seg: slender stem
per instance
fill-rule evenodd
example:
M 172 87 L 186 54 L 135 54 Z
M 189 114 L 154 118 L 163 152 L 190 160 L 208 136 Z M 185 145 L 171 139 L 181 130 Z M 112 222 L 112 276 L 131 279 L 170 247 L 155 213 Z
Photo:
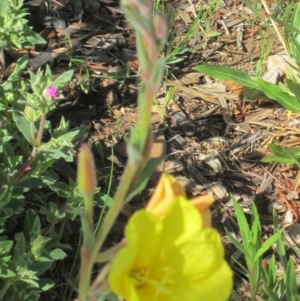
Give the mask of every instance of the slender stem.
M 3 287 L 0 292 L 0 300 L 2 300 L 11 284 L 12 283 L 6 282 L 5 283 Z
M 41 116 L 41 118 L 38 133 L 35 143 L 35 145 L 32 150 L 31 154 L 27 161 L 23 164 L 19 170 L 15 175 L 10 182 L 11 186 L 12 185 L 17 182 L 18 179 L 23 175 L 25 171 L 33 162 L 37 154 L 37 148 L 35 147 L 39 147 L 41 142 L 43 132 L 46 118 L 46 115 L 44 111 Z
M 108 262 L 113 256 L 115 254 L 122 248 L 124 247 L 126 243 L 125 239 L 123 239 L 123 240 L 107 250 L 106 250 L 102 252 L 97 254 L 97 256 L 95 260 L 95 263 L 99 263 Z
M 42 112 L 41 118 L 39 126 L 38 134 L 35 142 L 35 146 L 38 147 L 40 146 L 41 141 L 44 129 L 45 122 L 46 118 L 46 113 L 44 112 Z
M 146 84 L 145 91 L 142 95 L 145 98 L 143 106 L 139 111 L 140 131 L 142 133 L 148 133 L 148 131 L 150 123 L 151 116 L 151 112 L 154 96 L 153 89 L 147 85 Z M 145 134 L 144 137 L 145 141 L 147 138 L 147 137 Z
M 279 40 L 283 46 L 287 54 L 287 51 L 285 43 L 282 36 L 279 31 L 278 27 L 275 21 L 271 18 L 270 19 L 272 24 L 277 35 Z M 271 16 L 272 15 L 268 5 L 266 1 L 265 0 L 261 0 L 262 3 L 267 13 L 267 14 Z
M 10 181 L 10 185 L 11 185 L 15 184 L 18 180 L 24 173 L 26 169 L 27 168 L 32 164 L 37 154 L 37 151 L 35 147 L 34 147 L 30 156 L 27 161 L 23 164 L 19 170 Z
M 86 297 L 88 292 L 91 280 L 91 274 L 93 265 L 97 257 L 99 251 L 103 243 L 113 224 L 124 204 L 124 201 L 130 190 L 132 186 L 132 183 L 136 176 L 137 172 L 139 169 L 139 164 L 135 163 L 132 163 L 129 161 L 126 167 L 120 184 L 115 196 L 114 201 L 105 216 L 102 224 L 98 231 L 97 231 L 94 243 L 90 252 L 86 249 L 84 244 L 81 250 L 80 280 L 79 283 L 79 292 L 78 301 L 86 301 Z

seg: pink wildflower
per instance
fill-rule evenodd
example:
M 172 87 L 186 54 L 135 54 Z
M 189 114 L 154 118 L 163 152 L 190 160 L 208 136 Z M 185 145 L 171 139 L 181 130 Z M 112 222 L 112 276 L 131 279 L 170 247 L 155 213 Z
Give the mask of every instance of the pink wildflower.
M 59 95 L 59 91 L 56 87 L 52 86 L 50 86 L 46 88 L 44 92 L 46 96 L 48 96 L 52 98 L 53 99 L 58 97 Z

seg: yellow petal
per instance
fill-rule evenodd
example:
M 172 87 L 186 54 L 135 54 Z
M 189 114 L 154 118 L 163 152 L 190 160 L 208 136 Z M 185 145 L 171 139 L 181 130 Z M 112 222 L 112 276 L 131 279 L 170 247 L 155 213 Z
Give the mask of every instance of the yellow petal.
M 201 213 L 203 225 L 203 227 L 211 227 L 212 223 L 212 220 L 211 213 L 210 209 L 207 209 L 201 212 Z
M 212 205 L 215 200 L 213 196 L 214 195 L 209 194 L 208 195 L 200 196 L 190 200 L 190 202 L 200 213 L 202 217 L 203 223 L 203 227 L 210 227 L 211 225 L 211 212 L 208 208 Z
M 136 262 L 141 266 L 145 266 L 149 264 L 152 260 L 160 246 L 160 237 L 162 229 L 162 222 L 154 215 L 144 210 L 140 210 L 135 213 L 130 220 L 125 230 L 125 236 L 127 239 L 127 245 L 129 246 L 133 245 L 133 246 L 137 245 L 136 257 L 135 258 Z M 148 247 L 151 246 L 151 248 Z
M 162 227 L 161 221 L 155 216 L 144 210 L 139 210 L 131 218 L 125 230 L 125 235 L 127 243 L 126 247 L 118 252 L 116 257 L 113 261 L 109 277 L 110 284 L 113 291 L 131 301 L 139 300 L 135 287 L 140 285 L 134 276 L 136 272 L 151 264 L 159 249 L 160 245 L 160 234 Z
M 232 287 L 232 272 L 224 259 L 224 249 L 219 235 L 216 230 L 211 228 L 211 214 L 208 207 L 215 201 L 212 196 L 199 197 L 189 202 L 182 188 L 171 175 L 163 174 L 157 189 L 146 208 L 135 213 L 130 219 L 125 232 L 127 247 L 116 255 L 109 277 L 109 281 L 113 290 L 127 301 L 178 301 L 205 300 L 224 301 L 228 298 Z
M 201 230 L 203 226 L 202 218 L 197 209 L 189 202 L 183 197 L 178 197 L 174 199 L 173 205 L 165 215 L 163 221 L 164 240 L 169 243 L 175 242 L 177 244 L 181 244 L 194 238 Z
M 200 212 L 201 212 L 208 208 L 213 204 L 215 200 L 212 194 L 207 194 L 209 195 L 199 196 L 191 200 L 190 201 L 193 206 Z
M 112 290 L 117 294 L 126 298 L 126 300 L 135 301 L 139 301 L 135 285 L 134 279 L 130 278 L 130 273 L 133 268 L 134 270 L 134 261 L 136 253 L 135 253 L 133 248 L 125 248 L 118 252 L 117 256 L 114 260 L 110 271 L 109 278 L 109 282 Z
M 163 173 L 160 179 L 155 191 L 147 205 L 146 210 L 156 215 L 161 217 L 167 212 L 173 201 L 176 197 L 181 196 L 186 197 L 184 190 L 181 185 L 177 182 L 175 178 L 169 174 Z

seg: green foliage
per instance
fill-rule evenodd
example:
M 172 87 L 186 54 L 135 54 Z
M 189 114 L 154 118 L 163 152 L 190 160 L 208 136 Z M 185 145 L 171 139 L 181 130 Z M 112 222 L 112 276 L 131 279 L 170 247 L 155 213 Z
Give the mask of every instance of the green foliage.
M 245 266 L 242 262 L 235 261 L 238 266 L 248 278 L 250 285 L 250 296 L 249 300 L 256 301 L 259 294 L 263 300 L 274 300 L 279 301 L 285 296 L 288 301 L 299 301 L 297 285 L 295 275 L 295 269 L 293 261 L 287 257 L 283 243 L 282 238 L 283 229 L 279 229 L 277 216 L 274 211 L 274 234 L 269 237 L 266 241 L 262 242 L 261 226 L 257 209 L 253 202 L 250 215 L 250 221 L 244 213 L 242 209 L 234 198 L 232 197 L 233 202 L 238 224 L 240 230 L 241 242 L 237 240 L 226 230 L 231 241 L 238 250 L 243 255 L 245 262 Z M 284 271 L 282 274 L 278 274 L 274 255 L 271 256 L 266 266 L 261 264 L 265 254 L 274 243 L 277 248 L 277 253 Z M 260 285 L 262 281 L 265 285 Z
M 70 232 L 72 228 L 72 222 L 77 216 L 83 205 L 76 183 L 70 179 L 68 184 L 62 181 L 60 172 L 57 168 L 57 161 L 73 162 L 74 158 L 72 151 L 75 141 L 80 141 L 88 129 L 84 126 L 70 129 L 69 122 L 62 117 L 59 124 L 54 127 L 47 118 L 55 108 L 59 100 L 63 98 L 63 91 L 66 84 L 72 79 L 73 70 L 67 71 L 54 79 L 48 65 L 43 73 L 40 69 L 35 73 L 28 71 L 30 78 L 26 78 L 22 76 L 27 67 L 29 57 L 23 56 L 16 63 L 14 68 L 9 77 L 0 83 L 0 237 L 0 300 L 10 300 L 30 301 L 39 300 L 42 293 L 54 287 L 55 283 L 50 277 L 58 262 L 65 258 L 70 245 L 61 243 L 64 228 Z M 0 51 L 6 48 L 16 48 L 20 49 L 38 43 L 46 42 L 28 27 L 22 0 L 1 0 L 0 5 Z M 95 199 L 95 205 L 100 207 L 104 205 L 103 196 L 98 189 Z M 57 89 L 59 96 L 54 98 L 45 92 L 50 87 Z
M 204 40 L 204 44 L 203 48 L 206 48 L 206 45 L 210 38 L 216 37 L 220 35 L 219 33 L 215 31 L 211 32 L 211 22 L 213 19 L 213 15 L 215 11 L 219 6 L 219 0 L 213 0 L 215 1 L 210 1 L 209 5 L 204 5 L 201 3 L 197 10 L 197 13 L 194 17 L 192 24 L 190 24 L 186 33 L 181 37 L 178 45 L 174 45 L 174 41 L 177 35 L 171 33 L 169 37 L 169 41 L 166 47 L 166 65 L 169 66 L 176 64 L 183 61 L 188 57 L 188 53 L 196 51 L 195 46 L 192 47 L 188 46 L 189 41 L 194 38 L 201 37 L 202 40 Z M 199 32 L 199 26 L 202 29 Z M 157 1 L 158 3 L 161 1 Z
M 269 147 L 273 153 L 274 155 L 264 157 L 261 162 L 270 162 L 274 161 L 286 164 L 296 164 L 300 167 L 300 148 L 298 147 L 289 148 L 276 144 L 270 144 Z
M 42 38 L 27 25 L 28 21 L 24 18 L 27 14 L 27 9 L 22 8 L 23 4 L 23 0 L 2 0 L 0 4 L 0 51 L 6 48 L 12 48 L 21 49 L 25 47 L 31 46 L 34 44 L 42 44 L 47 42 Z
M 267 82 L 259 78 L 253 77 L 247 74 L 233 68 L 224 66 L 199 65 L 193 68 L 194 70 L 208 74 L 210 76 L 223 80 L 231 80 L 236 82 L 246 87 L 260 91 L 270 98 L 278 102 L 284 107 L 290 111 L 300 113 L 300 96 L 294 93 L 283 85 L 278 86 Z
M 295 58 L 297 65 L 300 66 L 300 34 L 299 30 L 300 22 L 299 16 L 300 18 L 300 6 L 298 2 L 294 8 L 293 5 L 288 6 L 286 12 L 286 18 L 283 23 L 285 29 L 284 32 L 284 36 L 286 48 L 291 57 Z

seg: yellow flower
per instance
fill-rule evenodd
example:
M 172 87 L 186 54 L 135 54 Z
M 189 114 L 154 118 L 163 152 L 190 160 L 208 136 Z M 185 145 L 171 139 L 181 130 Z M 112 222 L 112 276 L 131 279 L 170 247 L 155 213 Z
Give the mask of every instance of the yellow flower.
M 148 203 L 146 207 L 147 210 L 160 217 L 164 215 L 168 210 L 175 198 L 179 196 L 186 198 L 185 192 L 180 184 L 176 180 L 174 177 L 166 173 L 163 173 L 155 191 Z M 211 216 L 209 208 L 214 201 L 213 195 L 209 195 L 201 196 L 194 198 L 189 202 L 199 211 L 202 216 L 204 226 L 211 226 Z
M 211 301 L 224 301 L 229 297 L 232 286 L 232 272 L 224 259 L 224 249 L 218 233 L 212 228 L 203 226 L 202 216 L 192 204 L 186 200 L 184 193 L 179 184 L 170 176 L 164 176 L 158 186 L 157 190 L 166 192 L 164 202 L 156 200 L 151 200 L 146 209 L 138 211 L 133 215 L 125 229 L 126 247 L 119 251 L 112 263 L 109 279 L 112 290 L 127 301 Z M 173 193 L 172 199 L 168 197 L 167 193 Z

